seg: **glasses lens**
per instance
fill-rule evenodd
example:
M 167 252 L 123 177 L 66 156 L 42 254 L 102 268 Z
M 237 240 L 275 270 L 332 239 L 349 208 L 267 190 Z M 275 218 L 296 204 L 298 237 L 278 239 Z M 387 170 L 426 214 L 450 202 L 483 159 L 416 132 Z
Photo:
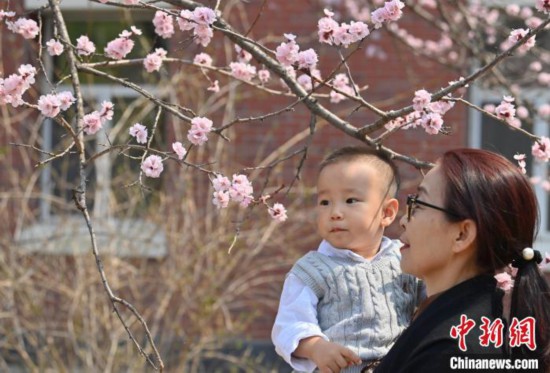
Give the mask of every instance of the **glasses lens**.
M 407 212 L 406 210 L 407 216 L 407 221 L 410 221 L 412 213 L 414 207 L 416 195 L 408 195 L 407 200 Z

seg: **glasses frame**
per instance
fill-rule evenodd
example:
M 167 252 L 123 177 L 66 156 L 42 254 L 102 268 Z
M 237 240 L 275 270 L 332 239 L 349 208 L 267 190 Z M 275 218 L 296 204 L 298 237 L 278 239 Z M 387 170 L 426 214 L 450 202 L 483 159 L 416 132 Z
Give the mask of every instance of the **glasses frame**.
M 416 204 L 424 206 L 441 211 L 450 215 L 454 217 L 460 218 L 461 217 L 457 214 L 451 211 L 441 207 L 422 201 L 418 199 L 418 195 L 416 194 L 409 194 L 407 197 L 407 204 L 406 202 L 407 208 L 406 214 L 407 216 L 407 221 L 411 221 L 411 216 L 414 209 L 414 205 Z

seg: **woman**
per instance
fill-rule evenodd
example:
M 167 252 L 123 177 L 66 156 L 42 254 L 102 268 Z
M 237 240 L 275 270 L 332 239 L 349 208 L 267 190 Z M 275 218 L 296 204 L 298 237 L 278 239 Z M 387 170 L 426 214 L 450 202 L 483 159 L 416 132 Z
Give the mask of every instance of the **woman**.
M 539 271 L 538 264 L 543 259 L 538 251 L 531 249 L 538 225 L 538 207 L 534 193 L 527 179 L 516 166 L 498 154 L 477 149 L 460 149 L 447 152 L 426 175 L 418 188 L 418 194 L 409 196 L 407 202 L 407 214 L 399 221 L 404 229 L 401 238 L 403 242 L 401 264 L 402 270 L 424 280 L 428 297 L 419 308 L 409 328 L 401 335 L 375 372 L 440 372 L 488 362 L 476 362 L 490 358 L 511 359 L 508 363 L 513 365 L 515 358 L 538 359 L 538 372 L 550 371 L 550 298 L 549 287 Z M 509 321 L 503 318 L 503 292 L 496 285 L 494 274 L 510 265 L 518 269 L 513 287 Z M 507 362 L 500 359 L 499 364 Z

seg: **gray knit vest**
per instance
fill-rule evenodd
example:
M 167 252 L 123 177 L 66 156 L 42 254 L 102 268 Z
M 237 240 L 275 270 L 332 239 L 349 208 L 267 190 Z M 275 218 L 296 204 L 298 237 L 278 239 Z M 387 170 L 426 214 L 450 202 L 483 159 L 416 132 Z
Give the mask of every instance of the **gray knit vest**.
M 364 363 L 384 357 L 400 334 L 409 324 L 415 307 L 417 287 L 416 279 L 412 276 L 401 273 L 399 253 L 392 248 L 391 254 L 372 262 L 358 262 L 348 258 L 330 257 L 318 252 L 310 252 L 296 262 L 290 271 L 311 288 L 318 298 L 317 317 L 321 329 L 330 341 L 346 346 L 359 355 Z M 341 371 L 346 373 L 359 372 L 363 366 L 353 366 Z

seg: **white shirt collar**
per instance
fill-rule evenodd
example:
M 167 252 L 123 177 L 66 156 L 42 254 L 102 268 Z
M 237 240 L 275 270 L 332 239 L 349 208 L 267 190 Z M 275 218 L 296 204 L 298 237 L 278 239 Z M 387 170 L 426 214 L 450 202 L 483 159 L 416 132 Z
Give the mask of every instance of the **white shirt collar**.
M 373 262 L 378 260 L 384 257 L 389 254 L 396 249 L 397 243 L 399 248 L 402 244 L 397 240 L 392 240 L 384 236 L 381 242 L 380 249 L 374 257 L 370 259 L 365 258 L 348 249 L 341 249 L 333 247 L 328 241 L 324 240 L 320 243 L 318 250 L 319 253 L 326 255 L 330 257 L 337 257 L 348 258 L 356 261 L 363 262 Z

